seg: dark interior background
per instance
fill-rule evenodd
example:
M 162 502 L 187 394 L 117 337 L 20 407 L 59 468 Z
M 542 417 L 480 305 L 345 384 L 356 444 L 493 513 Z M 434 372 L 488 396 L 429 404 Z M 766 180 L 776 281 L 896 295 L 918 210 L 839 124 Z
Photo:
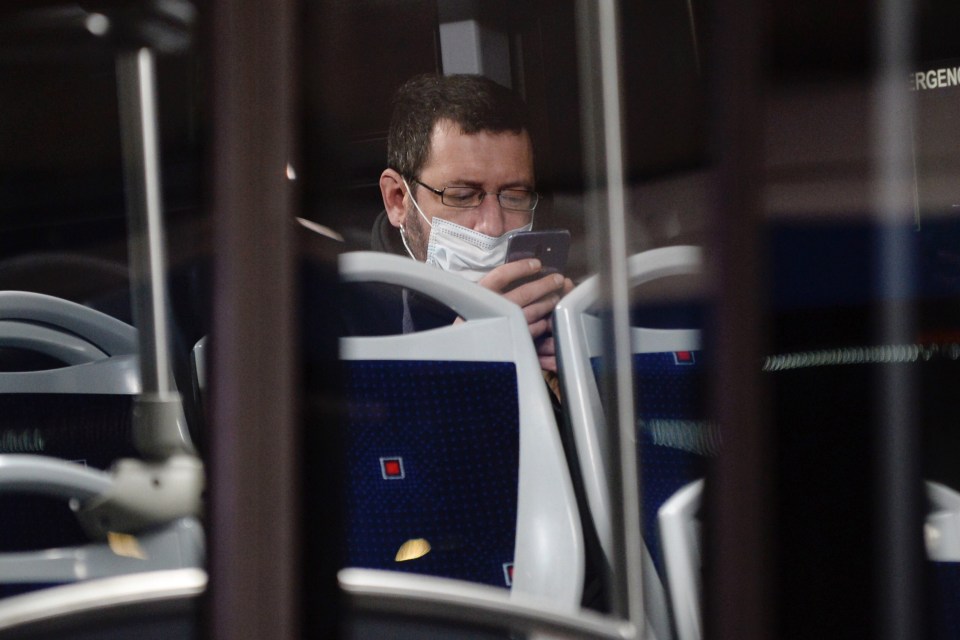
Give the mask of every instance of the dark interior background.
M 534 115 L 539 190 L 548 195 L 578 193 L 582 180 L 575 7 L 571 0 L 469 1 L 402 0 L 338 0 L 327 2 L 309 1 L 302 4 L 302 157 L 296 167 L 302 185 L 302 216 L 338 231 L 354 246 L 365 246 L 372 221 L 382 207 L 376 181 L 384 167 L 391 94 L 404 79 L 421 72 L 440 71 L 439 22 L 469 18 L 509 36 L 512 84 L 524 95 Z M 108 0 L 93 4 L 16 2 L 4 9 L 7 39 L 0 37 L 0 149 L 0 259 L 35 251 L 75 251 L 97 254 L 122 263 L 125 259 L 125 229 L 113 43 L 93 37 L 78 24 L 43 20 L 43 10 L 63 6 L 116 7 Z M 705 146 L 702 83 L 694 26 L 686 1 L 623 4 L 623 42 L 629 176 L 634 179 L 668 174 L 702 164 Z M 205 24 L 202 3 L 198 3 L 189 49 L 157 56 L 165 212 L 172 225 L 171 252 L 175 261 L 182 246 L 193 252 L 205 212 L 203 186 L 209 117 L 206 109 Z M 538 214 L 538 227 L 565 226 L 582 238 L 585 227 L 581 210 L 553 207 L 549 197 Z

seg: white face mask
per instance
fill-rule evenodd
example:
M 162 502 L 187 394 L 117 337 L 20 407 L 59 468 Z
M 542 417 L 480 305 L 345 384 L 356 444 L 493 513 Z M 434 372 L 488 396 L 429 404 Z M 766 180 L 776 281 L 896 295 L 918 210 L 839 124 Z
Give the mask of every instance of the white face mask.
M 523 227 L 510 231 L 498 237 L 489 236 L 441 218 L 435 218 L 431 224 L 414 198 L 407 184 L 408 192 L 418 213 L 431 228 L 428 243 L 426 262 L 446 271 L 459 275 L 473 282 L 477 282 L 491 270 L 505 261 L 508 237 L 519 231 L 526 231 L 532 229 L 532 221 Z M 413 256 L 402 234 L 408 253 Z

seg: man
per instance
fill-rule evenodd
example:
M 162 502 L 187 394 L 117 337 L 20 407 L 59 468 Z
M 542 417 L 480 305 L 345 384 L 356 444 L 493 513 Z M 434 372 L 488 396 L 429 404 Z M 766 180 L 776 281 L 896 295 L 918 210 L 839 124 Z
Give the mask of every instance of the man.
M 507 233 L 532 227 L 539 197 L 535 190 L 534 155 L 526 106 L 513 92 L 482 76 L 464 75 L 441 76 L 425 75 L 408 80 L 395 94 L 393 115 L 388 136 L 388 167 L 380 176 L 380 187 L 385 209 L 374 223 L 371 249 L 408 256 L 457 274 L 507 298 L 522 308 L 558 413 L 557 363 L 550 317 L 560 298 L 574 288 L 571 280 L 556 273 L 517 285 L 517 281 L 536 275 L 542 267 L 537 259 L 505 263 Z M 435 304 L 403 292 L 404 331 L 426 329 L 455 321 L 454 312 L 437 310 Z M 592 526 L 586 526 L 588 561 L 584 592 L 584 605 L 606 611 L 598 543 Z M 574 480 L 580 504 L 585 504 L 578 476 Z
M 504 264 L 507 233 L 532 227 L 538 196 L 535 190 L 534 155 L 525 105 L 513 92 L 480 75 L 422 75 L 409 80 L 397 91 L 388 139 L 388 165 L 379 182 L 385 208 L 374 225 L 372 249 L 401 254 L 461 275 L 521 306 L 544 371 L 556 372 L 557 366 L 550 317 L 561 296 L 573 288 L 572 280 L 555 273 L 517 286 L 517 281 L 540 272 L 539 260 L 525 260 Z M 404 323 L 406 330 L 425 328 L 410 311 L 407 300 Z

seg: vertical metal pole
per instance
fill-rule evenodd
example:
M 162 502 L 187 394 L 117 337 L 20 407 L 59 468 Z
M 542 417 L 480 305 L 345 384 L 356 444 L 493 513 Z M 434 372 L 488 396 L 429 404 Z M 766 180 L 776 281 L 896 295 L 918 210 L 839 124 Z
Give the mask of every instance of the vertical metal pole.
M 131 292 L 134 320 L 139 332 L 139 353 L 142 391 L 134 406 L 134 443 L 143 455 L 156 458 L 192 449 L 169 359 L 170 345 L 167 321 L 168 300 L 165 276 L 165 238 L 162 215 L 162 190 L 154 57 L 150 48 L 141 48 L 119 53 L 116 64 L 127 208 Z
M 771 598 L 770 491 L 771 440 L 768 426 L 764 424 L 760 370 L 763 317 L 761 312 L 760 189 L 764 173 L 761 154 L 763 117 L 761 69 L 767 58 L 763 43 L 761 2 L 754 0 L 718 0 L 712 6 L 714 40 L 710 58 L 712 134 L 716 181 L 706 265 L 714 299 L 714 315 L 708 345 L 715 363 L 712 372 L 713 415 L 722 428 L 723 448 L 707 481 L 705 556 L 704 635 L 709 638 L 747 640 L 772 637 L 775 601 Z
M 910 69 L 913 23 L 912 3 L 908 0 L 883 0 L 879 5 L 878 36 L 878 76 L 874 104 L 875 192 L 881 239 L 879 269 L 885 303 L 881 315 L 881 339 L 884 344 L 910 344 L 913 340 L 913 312 L 910 305 L 913 268 L 914 186 L 911 125 L 914 111 L 913 93 L 907 90 L 905 79 Z M 917 425 L 913 417 L 916 398 L 911 370 L 904 365 L 890 364 L 883 367 L 881 380 L 879 437 L 875 503 L 878 507 L 877 536 L 878 589 L 876 595 L 877 627 L 889 640 L 904 640 L 921 636 L 920 610 L 922 557 L 919 553 L 922 512 L 918 488 L 921 482 Z
M 299 474 L 295 350 L 297 339 L 293 311 L 295 299 L 294 243 L 295 183 L 287 178 L 286 166 L 295 160 L 297 60 L 296 1 L 248 2 L 213 0 L 209 7 L 212 135 L 212 195 L 215 259 L 211 378 L 210 520 L 210 563 L 209 638 L 236 640 L 292 640 L 300 637 L 299 514 Z
M 606 459 L 610 461 L 607 480 L 611 498 L 612 536 L 612 564 L 611 589 L 613 612 L 632 623 L 634 630 L 644 629 L 640 521 L 640 491 L 637 461 L 635 415 L 629 318 L 629 283 L 627 269 L 626 221 L 623 165 L 617 5 L 614 0 L 582 0 L 578 5 L 578 38 L 580 45 L 580 68 L 585 158 L 587 173 L 587 222 L 599 224 L 590 238 L 604 258 L 599 265 L 602 308 L 611 310 L 604 317 L 605 350 L 604 361 L 609 365 L 602 381 L 604 406 L 608 429 L 605 435 Z
M 154 56 L 148 48 L 119 53 L 117 63 L 118 88 L 128 213 L 130 262 L 133 287 L 135 294 L 134 317 L 140 336 L 140 354 L 143 392 L 164 396 L 176 388 L 171 379 L 171 367 L 168 359 L 169 339 L 164 314 L 167 308 L 166 291 L 164 284 L 165 246 L 161 207 L 160 155 L 157 128 Z

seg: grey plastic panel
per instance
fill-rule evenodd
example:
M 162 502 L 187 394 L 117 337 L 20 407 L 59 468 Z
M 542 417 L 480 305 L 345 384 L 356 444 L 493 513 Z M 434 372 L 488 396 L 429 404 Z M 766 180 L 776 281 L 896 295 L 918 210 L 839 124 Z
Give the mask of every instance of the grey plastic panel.
M 114 534 L 108 542 L 31 552 L 0 553 L 0 574 L 4 583 L 66 583 L 146 572 L 203 566 L 205 556 L 202 527 L 195 518 L 183 518 L 156 530 L 133 536 Z
M 19 454 L 0 454 L 0 492 L 29 492 L 70 499 L 85 500 L 105 493 L 112 487 L 113 481 L 110 474 L 75 463 L 43 456 Z M 0 576 L 6 576 L 0 570 Z
M 37 293 L 14 291 L 0 291 L 0 346 L 27 348 L 63 361 L 66 367 L 41 371 L 19 372 L 0 372 L 0 393 L 77 393 L 100 394 L 137 394 L 141 390 L 136 329 L 112 317 L 87 307 L 62 299 Z
M 139 394 L 141 389 L 138 359 L 136 355 L 119 355 L 105 360 L 45 371 L 23 372 L 0 372 L 0 393 L 67 393 L 90 394 Z
M 65 329 L 89 341 L 110 356 L 137 353 L 137 330 L 117 319 L 85 306 L 55 297 L 30 292 L 10 291 L 0 291 L 0 320 L 23 320 L 46 324 Z
M 71 334 L 27 321 L 0 320 L 0 346 L 25 349 L 45 354 L 70 365 L 91 362 L 104 359 L 108 357 L 104 352 L 89 342 Z

